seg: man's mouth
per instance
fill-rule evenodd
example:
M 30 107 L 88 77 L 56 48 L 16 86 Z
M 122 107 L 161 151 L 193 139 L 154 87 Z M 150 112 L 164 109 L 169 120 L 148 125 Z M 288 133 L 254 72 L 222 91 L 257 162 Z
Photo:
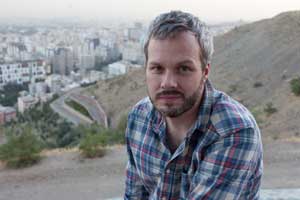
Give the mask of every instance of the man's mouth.
M 173 100 L 178 99 L 183 97 L 183 94 L 179 92 L 175 91 L 164 91 L 162 92 L 161 92 L 156 95 L 156 99 L 161 100 Z

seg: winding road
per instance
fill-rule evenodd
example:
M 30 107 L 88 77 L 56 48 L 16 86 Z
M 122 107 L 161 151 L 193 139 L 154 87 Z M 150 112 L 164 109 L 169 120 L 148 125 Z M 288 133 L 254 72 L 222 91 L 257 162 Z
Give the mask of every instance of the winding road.
M 56 112 L 62 117 L 71 122 L 77 125 L 80 124 L 90 124 L 94 122 L 101 124 L 105 127 L 108 127 L 107 118 L 107 116 L 100 104 L 93 98 L 89 96 L 84 95 L 80 94 L 83 89 L 84 88 L 75 88 L 59 97 L 59 98 L 50 104 L 51 108 Z M 82 106 L 86 108 L 93 120 L 80 113 L 69 106 L 64 102 L 68 99 L 71 99 L 82 105 Z

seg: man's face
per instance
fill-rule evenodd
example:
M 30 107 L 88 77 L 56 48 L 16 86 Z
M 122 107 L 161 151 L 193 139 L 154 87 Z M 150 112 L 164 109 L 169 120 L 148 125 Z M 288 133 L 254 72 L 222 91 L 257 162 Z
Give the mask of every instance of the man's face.
M 149 43 L 148 50 L 148 59 L 146 65 L 146 79 L 148 90 L 148 94 L 155 108 L 167 117 L 177 117 L 190 110 L 197 112 L 202 97 L 204 85 L 209 73 L 209 65 L 202 70 L 200 58 L 200 48 L 196 38 L 192 32 L 179 32 L 175 37 L 163 39 L 164 40 L 152 38 Z

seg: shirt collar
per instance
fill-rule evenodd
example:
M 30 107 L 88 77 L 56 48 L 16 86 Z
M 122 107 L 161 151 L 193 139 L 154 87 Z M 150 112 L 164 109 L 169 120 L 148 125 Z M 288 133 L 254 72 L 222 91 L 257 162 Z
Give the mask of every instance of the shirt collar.
M 195 129 L 198 129 L 203 132 L 205 132 L 208 127 L 207 126 L 210 119 L 213 105 L 214 99 L 214 89 L 210 81 L 208 80 L 207 79 L 205 86 L 205 87 L 202 98 L 198 114 L 198 117 L 194 125 L 192 133 Z

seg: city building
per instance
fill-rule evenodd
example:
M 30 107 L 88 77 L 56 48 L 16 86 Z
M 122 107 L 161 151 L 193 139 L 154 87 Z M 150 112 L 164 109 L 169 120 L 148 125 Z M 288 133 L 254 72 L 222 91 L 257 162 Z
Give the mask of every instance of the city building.
M 46 75 L 45 66 L 45 62 L 42 60 L 34 60 L 30 61 L 23 61 L 10 63 L 6 63 L 0 64 L 0 86 L 3 86 L 9 83 L 14 83 L 21 84 L 26 83 L 33 82 L 36 80 L 44 80 Z
M 136 22 L 133 27 L 128 28 L 124 30 L 124 34 L 127 39 L 131 41 L 138 42 L 140 41 L 144 33 L 144 32 L 143 28 L 142 23 Z
M 45 93 L 47 94 L 42 94 L 44 95 L 39 96 L 39 100 L 42 102 L 47 102 L 52 99 L 54 94 L 52 93 Z
M 50 89 L 50 92 L 58 94 L 61 93 L 61 90 L 63 86 L 62 80 L 62 76 L 61 75 L 53 74 L 49 76 L 48 76 L 45 81 Z
M 54 94 L 62 94 L 62 93 L 67 91 L 75 87 L 79 87 L 79 80 L 78 82 L 73 80 L 72 78 L 74 77 L 70 76 L 66 76 L 54 74 L 53 74 L 49 76 L 48 76 L 45 82 L 49 88 L 50 92 Z
M 46 94 L 49 90 L 48 91 L 48 86 L 46 82 L 36 82 L 38 83 L 33 83 L 29 84 L 29 91 L 30 95 L 34 96 L 39 97 Z
M 93 69 L 95 66 L 95 55 L 93 54 L 88 54 L 84 55 L 81 55 L 80 58 L 80 69 L 79 67 L 80 72 L 84 73 L 89 70 Z
M 37 98 L 30 95 L 26 96 L 20 97 L 18 99 L 18 110 L 21 114 L 22 113 L 29 108 L 33 106 L 37 103 L 38 103 L 38 99 Z
M 144 56 L 142 51 L 142 47 L 141 43 L 130 41 L 132 42 L 126 42 L 123 47 L 122 50 L 122 60 L 130 62 L 134 64 L 143 64 L 144 60 Z
M 88 77 L 90 82 L 95 82 L 99 80 L 104 80 L 106 77 L 105 73 L 101 71 L 97 71 L 93 70 L 89 72 Z
M 127 73 L 126 72 L 126 65 L 124 63 L 118 62 L 114 62 L 116 63 L 109 64 L 108 67 L 108 74 L 111 75 L 115 76 L 123 74 Z
M 65 75 L 69 75 L 72 70 L 73 70 L 75 66 L 74 57 L 72 52 L 71 49 L 63 47 L 60 47 L 56 49 L 54 55 L 52 59 L 53 73 L 56 74 Z
M 4 107 L 0 105 L 0 124 L 2 125 L 15 119 L 16 119 L 16 110 L 12 107 Z
M 28 52 L 26 47 L 24 43 L 18 42 L 10 42 L 12 43 L 8 43 L 7 54 L 12 58 L 16 60 L 26 60 L 30 59 L 30 54 Z

